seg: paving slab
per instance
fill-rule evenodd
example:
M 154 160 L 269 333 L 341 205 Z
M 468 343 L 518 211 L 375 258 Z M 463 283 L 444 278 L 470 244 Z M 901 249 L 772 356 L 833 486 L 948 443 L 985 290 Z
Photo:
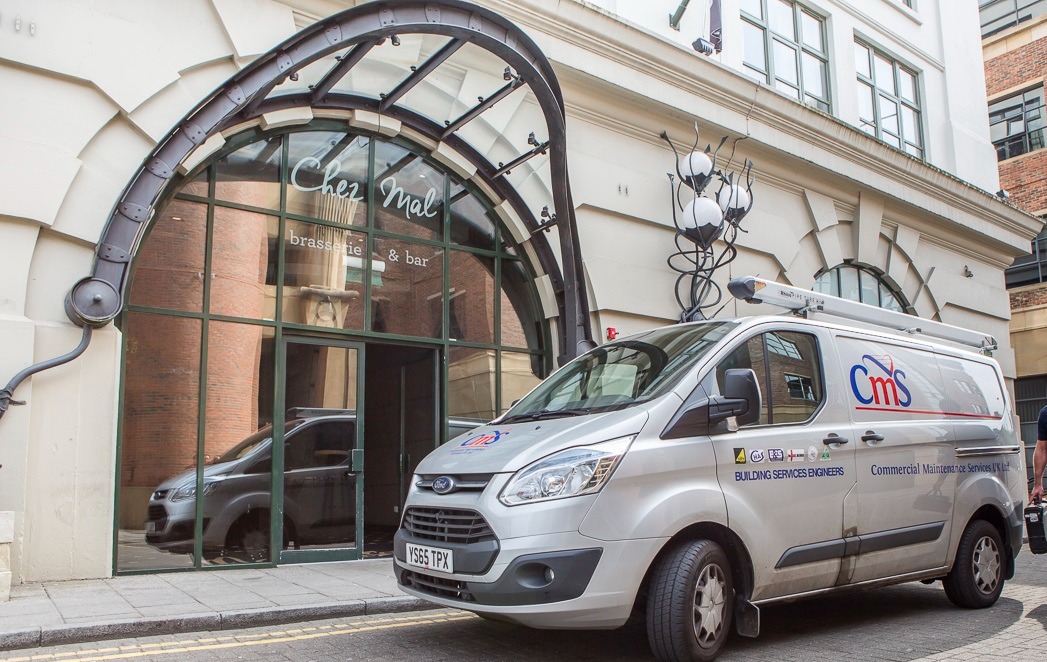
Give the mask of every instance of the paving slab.
M 265 568 L 225 568 L 212 570 L 133 575 L 89 580 L 51 581 L 13 586 L 10 602 L 0 604 L 0 651 L 109 639 L 225 629 L 432 608 L 431 604 L 401 594 L 396 586 L 390 559 L 380 559 Z

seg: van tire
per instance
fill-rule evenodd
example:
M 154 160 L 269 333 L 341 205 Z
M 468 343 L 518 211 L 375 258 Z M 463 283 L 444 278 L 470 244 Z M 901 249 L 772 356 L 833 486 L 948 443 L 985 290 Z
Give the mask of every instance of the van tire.
M 687 541 L 673 549 L 661 559 L 651 577 L 646 614 L 649 645 L 656 658 L 665 662 L 710 661 L 717 657 L 728 635 L 733 614 L 734 590 L 729 559 L 721 546 L 710 540 Z
M 1004 583 L 1005 550 L 999 533 L 995 526 L 984 520 L 971 521 L 961 536 L 952 570 L 943 580 L 946 596 L 956 605 L 962 608 L 973 609 L 987 608 L 996 603 L 1002 591 Z

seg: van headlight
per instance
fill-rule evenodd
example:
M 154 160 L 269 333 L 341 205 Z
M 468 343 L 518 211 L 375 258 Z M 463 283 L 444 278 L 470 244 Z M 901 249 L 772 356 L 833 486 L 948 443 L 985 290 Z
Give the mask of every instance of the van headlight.
M 597 444 L 563 450 L 533 463 L 515 473 L 498 497 L 504 505 L 510 506 L 595 493 L 602 489 L 631 443 L 634 437 L 631 436 Z
M 185 484 L 180 487 L 171 495 L 170 500 L 174 502 L 186 500 L 191 500 L 196 498 L 197 486 L 195 482 Z M 218 488 L 220 484 L 221 480 L 209 480 L 204 482 L 203 492 L 204 496 L 208 496 L 214 493 Z

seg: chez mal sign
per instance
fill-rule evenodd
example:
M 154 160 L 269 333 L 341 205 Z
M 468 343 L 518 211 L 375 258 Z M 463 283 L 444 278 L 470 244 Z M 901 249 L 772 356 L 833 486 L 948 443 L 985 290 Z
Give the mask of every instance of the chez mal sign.
M 334 159 L 323 170 L 323 181 L 315 186 L 301 185 L 298 180 L 299 172 L 303 167 L 316 171 L 320 170 L 322 164 L 319 158 L 310 156 L 302 159 L 292 168 L 290 180 L 293 187 L 302 192 L 318 191 L 322 194 L 355 202 L 364 201 L 359 182 L 350 182 L 338 176 L 342 169 L 341 161 Z M 430 187 L 423 199 L 410 195 L 397 182 L 393 175 L 384 178 L 379 185 L 380 192 L 385 196 L 382 207 L 402 210 L 408 219 L 415 217 L 434 218 L 439 212 L 434 208 L 438 193 L 435 187 Z M 294 246 L 301 246 L 318 250 L 345 251 L 354 256 L 362 256 L 362 250 L 359 246 L 299 236 L 289 229 L 289 243 Z M 427 267 L 429 258 L 417 257 L 405 250 L 404 262 L 417 267 Z M 392 249 L 389 255 L 391 262 L 400 262 L 397 249 Z
M 300 160 L 291 171 L 291 183 L 298 191 L 309 192 L 318 191 L 322 194 L 355 202 L 362 202 L 364 198 L 360 191 L 360 183 L 348 181 L 338 177 L 342 169 L 341 161 L 334 159 L 323 169 L 323 179 L 320 184 L 313 186 L 306 186 L 299 183 L 298 176 L 302 167 L 317 171 L 321 169 L 322 163 L 319 158 L 310 156 Z M 439 212 L 435 209 L 438 192 L 435 187 L 430 187 L 423 198 L 412 196 L 401 187 L 393 175 L 384 178 L 379 185 L 380 193 L 385 196 L 382 206 L 386 208 L 395 208 L 403 211 L 407 218 L 418 217 L 434 218 Z

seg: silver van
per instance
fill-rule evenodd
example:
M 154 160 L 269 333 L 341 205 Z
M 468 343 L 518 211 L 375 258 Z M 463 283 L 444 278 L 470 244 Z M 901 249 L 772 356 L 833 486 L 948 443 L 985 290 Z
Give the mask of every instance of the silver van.
M 711 660 L 718 654 L 732 625 L 744 637 L 759 634 L 759 606 L 838 590 L 941 579 L 949 599 L 963 608 L 984 608 L 996 603 L 1021 545 L 1025 480 L 1013 409 L 998 364 L 990 357 L 952 345 L 991 346 L 991 337 L 808 291 L 750 278 L 731 282 L 731 291 L 749 301 L 787 304 L 803 317 L 766 316 L 675 325 L 641 333 L 595 348 L 558 370 L 500 418 L 441 446 L 419 464 L 395 543 L 395 570 L 401 590 L 438 604 L 539 628 L 615 628 L 642 613 L 652 650 L 662 660 Z M 814 318 L 851 320 L 841 324 Z
M 354 536 L 355 512 L 344 507 L 344 496 L 355 488 L 357 467 L 352 465 L 357 419 L 356 410 L 299 407 L 287 410 L 284 432 L 284 547 L 342 543 Z M 268 424 L 219 456 L 210 458 L 203 472 L 202 554 L 209 561 L 265 562 L 270 560 L 270 514 L 273 429 Z M 194 554 L 197 477 L 195 469 L 189 469 L 160 483 L 151 494 L 144 528 L 147 545 L 175 554 Z M 449 434 L 456 436 L 479 426 L 480 420 L 460 417 L 448 419 Z

